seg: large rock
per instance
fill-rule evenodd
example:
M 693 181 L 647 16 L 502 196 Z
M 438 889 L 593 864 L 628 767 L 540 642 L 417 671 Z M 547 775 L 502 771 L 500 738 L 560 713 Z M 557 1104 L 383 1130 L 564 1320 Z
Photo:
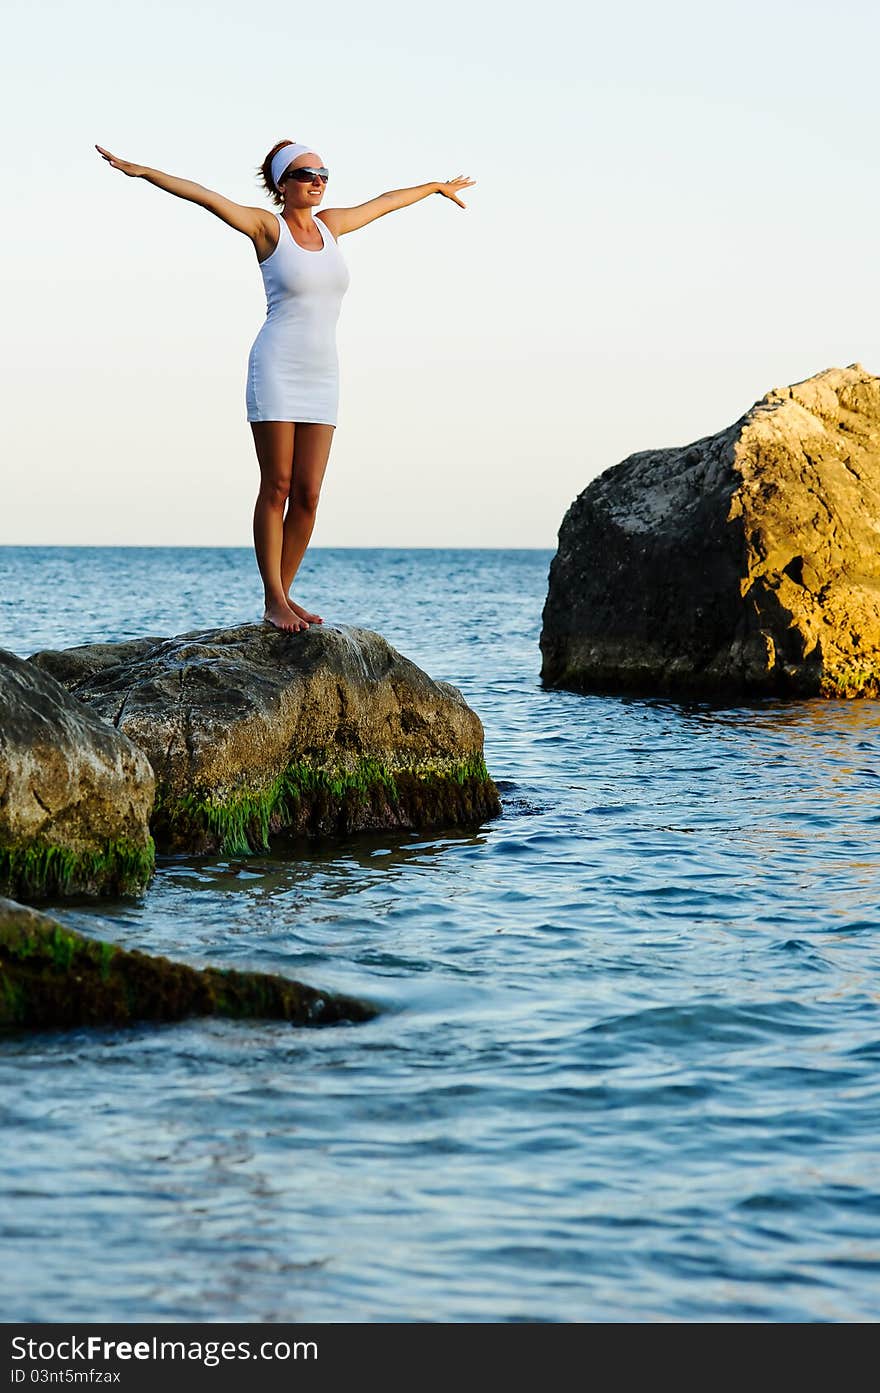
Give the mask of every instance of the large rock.
M 46 915 L 0 898 L 0 1026 L 38 1028 L 90 1025 L 123 1025 L 137 1021 L 173 1021 L 192 1016 L 216 1015 L 237 1018 L 273 1018 L 301 1025 L 318 1025 L 368 1020 L 376 1014 L 375 1008 L 359 1000 L 327 993 L 275 975 L 208 968 L 201 970 L 161 957 L 123 949 L 108 942 L 94 940 L 65 927 Z
M 154 848 L 148 825 L 156 786 L 149 760 L 125 736 L 71 696 L 55 679 L 30 663 L 0 649 L 0 890 L 28 900 L 72 894 L 127 893 L 141 890 L 153 872 Z
M 666 692 L 847 696 L 876 696 L 880 690 L 880 379 L 854 365 L 827 371 L 794 386 L 773 390 L 730 428 L 685 447 L 639 452 L 599 476 L 571 505 L 562 524 L 543 617 L 542 676 L 548 684 L 587 690 L 629 689 Z
M 497 791 L 484 766 L 482 724 L 454 686 L 433 680 L 389 646 L 380 635 L 359 629 L 316 626 L 295 635 L 252 624 L 118 645 L 97 645 L 32 655 L 29 663 L 54 674 L 83 702 L 125 734 L 147 754 L 157 777 L 157 799 L 151 829 L 160 849 L 238 853 L 265 847 L 270 832 L 346 832 L 369 828 L 475 826 L 500 811 Z

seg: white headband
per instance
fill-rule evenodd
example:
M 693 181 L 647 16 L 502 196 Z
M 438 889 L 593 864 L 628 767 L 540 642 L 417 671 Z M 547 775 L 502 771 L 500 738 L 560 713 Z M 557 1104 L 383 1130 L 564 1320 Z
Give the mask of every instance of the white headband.
M 271 168 L 272 180 L 277 190 L 281 192 L 280 181 L 281 177 L 291 163 L 302 154 L 310 152 L 311 146 L 292 143 L 281 148 L 272 159 Z

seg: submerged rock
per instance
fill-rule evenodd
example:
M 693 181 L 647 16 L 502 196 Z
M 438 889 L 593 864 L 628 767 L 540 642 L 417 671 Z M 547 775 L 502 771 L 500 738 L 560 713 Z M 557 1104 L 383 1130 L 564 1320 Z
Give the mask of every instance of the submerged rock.
M 771 392 L 728 429 L 682 448 L 639 452 L 603 473 L 580 494 L 564 517 L 551 570 L 541 638 L 543 679 L 551 685 L 588 690 L 626 689 L 676 693 L 877 696 L 880 687 L 880 380 L 856 363 Z
M 475 826 L 500 812 L 498 794 L 483 761 L 483 727 L 456 687 L 432 679 L 370 630 L 319 626 L 291 636 L 263 623 L 173 637 L 35 653 L 28 662 L 54 674 L 74 695 L 144 750 L 156 774 L 157 794 L 151 829 L 160 849 L 238 853 L 265 848 L 271 832 L 341 833 L 371 828 Z
M 37 1028 L 127 1024 L 138 1021 L 173 1021 L 195 1016 L 278 1019 L 302 1026 L 365 1021 L 377 1015 L 375 1007 L 353 998 L 327 993 L 275 975 L 208 968 L 200 969 L 89 938 L 65 927 L 48 916 L 5 899 L 0 899 L 0 1026 Z
M 147 822 L 154 802 L 155 782 L 150 763 L 138 747 L 75 699 L 49 674 L 10 653 L 0 650 L 0 890 L 28 899 L 73 894 L 129 893 L 141 890 L 152 873 L 155 853 Z

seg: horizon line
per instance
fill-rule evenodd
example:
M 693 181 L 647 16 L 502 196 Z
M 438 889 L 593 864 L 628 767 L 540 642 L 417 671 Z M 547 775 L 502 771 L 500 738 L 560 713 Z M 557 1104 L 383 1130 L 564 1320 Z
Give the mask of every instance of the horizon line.
M 253 544 L 141 543 L 0 543 L 0 550 L 91 549 L 123 549 L 138 550 L 157 549 L 232 550 L 253 551 Z M 382 545 L 330 544 L 309 547 L 307 552 L 348 550 L 367 551 L 379 550 L 410 551 L 420 550 L 431 551 L 461 550 L 466 551 L 537 551 L 554 550 L 553 546 L 496 544 L 483 546 L 444 544 L 421 544 L 406 546 L 386 544 Z

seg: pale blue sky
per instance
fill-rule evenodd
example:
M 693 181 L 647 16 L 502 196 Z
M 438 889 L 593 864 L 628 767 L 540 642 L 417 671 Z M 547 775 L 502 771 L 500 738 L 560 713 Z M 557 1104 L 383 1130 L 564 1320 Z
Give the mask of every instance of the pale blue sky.
M 432 10 L 403 3 L 293 5 L 45 3 L 33 8 L 17 1 L 6 14 L 1 100 L 6 134 L 4 181 L 2 491 L 0 543 L 248 544 L 258 474 L 244 403 L 246 357 L 266 310 L 252 245 L 208 213 L 110 169 L 93 147 L 195 180 L 249 205 L 262 202 L 252 170 L 281 137 L 312 143 L 332 170 L 325 206 L 356 203 L 385 190 L 466 173 L 478 182 L 464 194 L 467 211 L 434 196 L 340 239 L 352 280 L 340 317 L 341 410 L 313 542 L 326 545 L 552 545 L 568 502 L 598 472 L 636 449 L 686 442 L 727 425 L 768 389 L 853 360 L 880 372 L 880 196 L 878 180 L 880 9 L 873 3 L 682 3 L 447 3 Z

